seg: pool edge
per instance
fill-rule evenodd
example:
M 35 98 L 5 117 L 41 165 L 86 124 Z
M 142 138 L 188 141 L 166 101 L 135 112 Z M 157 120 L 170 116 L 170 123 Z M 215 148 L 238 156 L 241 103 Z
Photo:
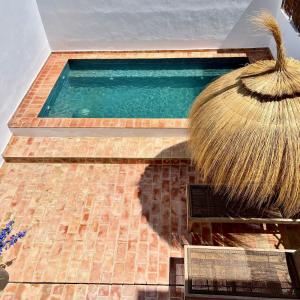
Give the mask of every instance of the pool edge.
M 46 62 L 9 122 L 8 125 L 13 134 L 18 135 L 23 135 L 25 131 L 31 134 L 39 129 L 44 129 L 42 133 L 52 132 L 52 134 L 63 134 L 59 130 L 75 129 L 79 132 L 85 132 L 88 134 L 95 134 L 92 132 L 97 132 L 97 134 L 108 134 L 111 128 L 115 135 L 120 129 L 136 134 L 149 134 L 148 129 L 162 134 L 174 134 L 176 131 L 181 135 L 188 127 L 188 119 L 88 119 L 80 118 L 76 119 L 54 118 L 39 118 L 38 115 L 65 65 L 68 59 L 93 59 L 97 58 L 102 59 L 125 58 L 144 58 L 148 59 L 155 58 L 200 58 L 231 57 L 247 57 L 251 62 L 263 59 L 272 59 L 269 48 L 250 48 L 246 49 L 190 50 L 136 51 L 113 51 L 91 52 L 52 52 Z M 171 129 L 170 133 L 166 131 Z

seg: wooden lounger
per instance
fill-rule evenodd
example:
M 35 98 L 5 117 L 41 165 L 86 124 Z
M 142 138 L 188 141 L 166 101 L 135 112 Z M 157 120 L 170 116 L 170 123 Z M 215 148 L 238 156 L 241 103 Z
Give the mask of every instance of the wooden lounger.
M 185 299 L 193 299 L 197 298 L 206 299 L 241 299 L 245 300 L 264 299 L 299 299 L 300 295 L 299 275 L 300 265 L 300 255 L 299 251 L 293 250 L 271 250 L 247 249 L 232 247 L 192 246 L 185 246 L 185 255 L 184 259 L 185 273 Z
M 238 205 L 240 204 L 229 201 L 224 196 L 213 193 L 212 189 L 209 185 L 201 184 L 192 184 L 187 186 L 187 207 L 188 217 L 187 219 L 189 232 L 191 231 L 194 223 L 242 223 L 265 224 L 269 223 L 276 224 L 300 224 L 300 217 L 296 216 L 293 218 L 287 218 L 277 207 L 272 207 L 259 211 L 256 209 L 242 209 Z

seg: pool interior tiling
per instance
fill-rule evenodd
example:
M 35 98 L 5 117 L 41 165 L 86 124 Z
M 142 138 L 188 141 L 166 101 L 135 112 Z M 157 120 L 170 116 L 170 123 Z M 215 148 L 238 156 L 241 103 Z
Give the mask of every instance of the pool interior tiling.
M 169 119 L 165 118 L 84 118 L 80 117 L 74 118 L 67 117 L 63 118 L 40 118 L 39 115 L 49 95 L 59 76 L 69 60 L 80 59 L 142 59 L 156 59 L 175 58 L 179 59 L 188 58 L 214 58 L 218 59 L 223 58 L 234 58 L 247 59 L 251 62 L 261 59 L 270 59 L 271 55 L 269 49 L 263 48 L 257 49 L 241 49 L 207 50 L 171 51 L 147 51 L 125 52 L 82 52 L 52 53 L 49 57 L 45 64 L 9 123 L 10 130 L 27 129 L 26 134 L 33 128 L 148 128 L 169 128 L 174 129 L 187 128 L 188 124 L 187 119 L 175 117 Z
M 187 118 L 191 105 L 196 97 L 210 82 L 231 71 L 249 64 L 249 60 L 245 57 L 229 58 L 196 58 L 140 59 L 72 59 L 68 60 L 41 111 L 37 117 L 44 118 L 103 118 L 170 119 Z
M 20 136 L 14 135 L 3 154 L 5 162 L 0 171 L 0 198 L 2 205 L 0 212 L 0 223 L 4 224 L 11 216 L 15 216 L 16 224 L 15 230 L 30 228 L 27 236 L 6 254 L 5 260 L 14 259 L 9 267 L 10 283 L 0 296 L 0 300 L 17 299 L 77 299 L 166 299 L 183 300 L 183 245 L 190 244 L 271 248 L 300 248 L 299 226 L 269 226 L 226 224 L 203 224 L 197 228 L 195 233 L 188 233 L 186 223 L 186 184 L 200 181 L 191 163 L 185 137 L 48 137 Z M 43 69 L 13 117 L 10 126 L 50 126 L 115 126 L 110 120 L 87 123 L 85 119 L 68 120 L 38 119 L 38 114 L 67 59 L 89 56 L 96 59 L 100 54 L 91 53 L 55 54 L 51 55 Z M 139 123 L 131 120 L 130 124 L 115 123 L 124 126 L 170 126 L 166 123 L 148 123 L 144 120 Z M 135 53 L 134 56 L 151 57 L 158 55 L 152 53 Z M 199 55 L 203 52 L 186 52 L 186 56 Z M 101 57 L 115 57 L 122 54 L 102 54 Z M 187 126 L 173 119 L 173 126 Z M 123 57 L 133 57 L 132 53 L 122 53 Z M 257 57 L 265 55 L 265 51 L 259 50 Z M 176 56 L 175 51 L 163 55 Z

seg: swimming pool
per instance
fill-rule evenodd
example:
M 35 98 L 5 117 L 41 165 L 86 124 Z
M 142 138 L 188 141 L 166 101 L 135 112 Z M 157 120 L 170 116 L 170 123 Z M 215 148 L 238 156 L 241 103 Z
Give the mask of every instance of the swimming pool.
M 207 85 L 218 77 L 232 70 L 243 66 L 250 61 L 246 58 L 175 58 L 173 59 L 72 59 L 68 61 L 39 114 L 39 118 L 172 118 L 186 118 L 190 107 L 195 98 Z

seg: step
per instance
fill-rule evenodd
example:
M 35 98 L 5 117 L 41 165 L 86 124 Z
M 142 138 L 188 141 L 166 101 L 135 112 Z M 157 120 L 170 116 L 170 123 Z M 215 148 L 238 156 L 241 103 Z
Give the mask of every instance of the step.
M 135 87 L 139 87 L 143 89 L 158 87 L 176 88 L 180 88 L 184 87 L 189 88 L 195 88 L 200 85 L 204 85 L 208 84 L 221 75 L 219 73 L 218 75 L 204 76 L 177 76 L 169 77 L 165 76 L 155 77 L 127 76 L 105 77 L 101 76 L 97 77 L 89 76 L 68 76 L 68 82 L 71 87 L 80 87 L 84 86 L 91 87 L 101 87 L 101 89 L 108 88 L 112 88 L 116 86 L 125 86 L 130 88 Z
M 190 158 L 187 150 L 186 137 L 154 137 L 59 137 L 35 137 L 13 136 L 3 153 L 3 157 L 6 162 L 50 162 L 61 163 L 66 162 L 89 163 L 146 163 L 155 161 L 159 164 L 179 163 L 184 164 L 190 164 Z
M 133 78 L 137 79 L 142 78 L 157 78 L 190 77 L 211 77 L 220 76 L 220 74 L 225 74 L 233 69 L 228 68 L 224 68 L 220 69 L 212 67 L 209 69 L 201 69 L 197 68 L 191 69 L 162 69 L 154 70 L 156 69 L 142 70 L 132 70 L 128 69 L 126 70 L 72 70 L 67 78 L 73 77 L 82 78 L 88 77 L 97 78 Z

